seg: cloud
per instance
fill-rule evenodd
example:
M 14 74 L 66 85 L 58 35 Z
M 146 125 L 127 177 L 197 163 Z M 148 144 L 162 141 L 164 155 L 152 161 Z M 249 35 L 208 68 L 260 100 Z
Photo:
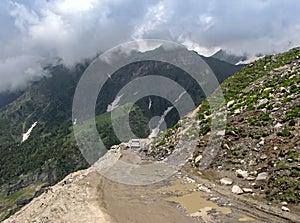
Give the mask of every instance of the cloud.
M 10 58 L 0 61 L 1 79 L 6 81 L 0 81 L 0 87 L 1 91 L 8 91 L 13 92 L 13 91 L 26 88 L 31 82 L 38 80 L 42 76 L 47 76 L 48 74 L 44 71 L 40 62 L 40 58 L 29 56 L 19 56 L 21 57 Z
M 1 49 L 0 58 L 0 91 L 27 86 L 31 81 L 45 75 L 41 70 L 37 69 L 41 64 L 50 63 L 57 58 L 61 58 L 66 65 L 70 66 L 86 58 L 90 58 L 120 43 L 136 39 L 151 38 L 170 40 L 180 43 L 205 55 L 209 55 L 221 48 L 236 54 L 242 54 L 246 53 L 250 56 L 260 53 L 268 54 L 287 50 L 292 47 L 300 45 L 300 5 L 297 0 L 280 0 L 276 1 L 264 0 L 243 1 L 235 0 L 230 1 L 222 0 L 215 1 L 193 0 L 182 1 L 166 0 L 141 1 L 131 0 L 18 0 L 0 0 L 0 7 L 1 26 L 0 35 L 0 45 Z M 25 71 L 31 69 L 38 71 L 28 75 Z

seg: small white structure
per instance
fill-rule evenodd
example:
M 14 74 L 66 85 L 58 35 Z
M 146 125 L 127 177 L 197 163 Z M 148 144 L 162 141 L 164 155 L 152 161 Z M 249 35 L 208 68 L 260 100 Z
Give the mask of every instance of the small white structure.
M 136 150 L 140 149 L 141 145 L 140 144 L 140 139 L 132 139 L 131 142 L 131 149 Z

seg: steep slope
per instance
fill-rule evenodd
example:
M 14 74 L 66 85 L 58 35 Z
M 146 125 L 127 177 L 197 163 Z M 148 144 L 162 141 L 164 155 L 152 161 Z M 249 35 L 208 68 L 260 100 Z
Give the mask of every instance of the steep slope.
M 15 92 L 0 92 L 0 110 L 3 106 L 4 107 L 15 100 L 24 93 L 22 92 L 24 91 L 17 91 Z
M 216 148 L 217 153 L 212 155 L 206 148 L 210 134 L 211 112 L 207 100 L 200 104 L 198 115 L 198 132 L 199 136 L 197 148 L 190 163 L 196 168 L 200 168 L 207 177 L 215 182 L 219 182 L 220 178 L 228 176 L 237 186 L 248 188 L 247 193 L 252 194 L 255 199 L 266 199 L 275 203 L 284 202 L 291 204 L 299 204 L 299 180 L 300 174 L 299 170 L 300 140 L 299 132 L 300 116 L 299 98 L 300 92 L 300 51 L 298 47 L 286 53 L 266 57 L 250 64 L 242 70 L 228 79 L 221 85 L 227 104 L 227 126 L 224 139 L 221 148 Z M 176 133 L 183 127 L 179 125 L 179 127 L 169 130 L 159 138 L 157 146 L 151 149 L 151 153 L 147 153 L 159 159 L 170 153 L 176 144 Z M 209 166 L 205 165 L 206 160 L 212 161 Z

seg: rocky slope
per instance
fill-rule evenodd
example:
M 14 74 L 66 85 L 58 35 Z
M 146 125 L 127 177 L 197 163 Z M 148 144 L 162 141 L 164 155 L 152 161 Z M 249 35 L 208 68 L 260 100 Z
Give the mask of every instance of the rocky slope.
M 300 52 L 297 48 L 285 53 L 267 57 L 250 64 L 244 69 L 227 80 L 221 85 L 227 102 L 227 116 L 225 137 L 221 147 L 216 155 L 211 157 L 211 165 L 205 168 L 209 173 L 209 178 L 217 182 L 222 177 L 230 177 L 235 184 L 246 189 L 240 193 L 249 193 L 256 198 L 262 197 L 277 203 L 282 202 L 290 204 L 299 204 L 300 186 L 299 180 L 300 174 L 300 145 L 299 127 L 300 121 L 300 97 Z M 197 127 L 199 136 L 198 145 L 191 160 L 191 166 L 203 169 L 202 157 L 209 155 L 209 151 L 205 151 L 210 134 L 211 113 L 207 100 L 200 105 L 197 122 L 199 126 Z M 160 137 L 156 147 L 152 147 L 147 154 L 159 159 L 169 155 L 177 142 L 178 133 L 182 127 L 178 125 Z M 190 133 L 189 138 L 196 133 Z

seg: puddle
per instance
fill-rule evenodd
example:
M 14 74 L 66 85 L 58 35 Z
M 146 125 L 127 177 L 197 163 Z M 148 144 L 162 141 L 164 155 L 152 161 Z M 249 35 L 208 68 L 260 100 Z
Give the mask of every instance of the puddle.
M 183 195 L 191 192 L 198 187 L 196 183 L 183 182 L 183 180 L 181 179 L 177 179 L 177 180 L 170 183 L 173 183 L 169 186 L 162 187 L 156 191 L 159 193 L 164 194 L 172 194 L 177 196 L 178 195 Z
M 220 207 L 215 203 L 211 201 L 206 200 L 203 196 L 207 196 L 207 193 L 200 191 L 194 191 L 198 187 L 197 183 L 193 182 L 186 182 L 181 179 L 171 182 L 170 186 L 163 187 L 157 190 L 157 192 L 164 194 L 169 196 L 165 198 L 165 200 L 173 202 L 180 204 L 182 208 L 184 208 L 189 215 L 196 217 L 200 217 L 206 222 L 212 222 L 211 216 L 207 212 L 213 209 L 224 214 L 230 214 L 231 210 L 226 207 Z
M 203 192 L 195 191 L 197 192 L 192 192 L 192 193 L 177 197 L 170 197 L 166 198 L 166 200 L 171 201 L 178 203 L 190 214 L 192 214 L 199 211 L 200 210 L 208 207 L 208 208 L 212 209 L 213 208 L 220 212 L 224 214 L 228 214 L 232 212 L 231 211 L 229 208 L 223 207 L 218 206 L 217 204 L 211 201 L 209 201 L 202 197 L 203 196 L 206 194 Z
M 244 217 L 237 219 L 241 222 L 244 222 L 255 221 L 255 219 L 247 216 L 244 216 Z

